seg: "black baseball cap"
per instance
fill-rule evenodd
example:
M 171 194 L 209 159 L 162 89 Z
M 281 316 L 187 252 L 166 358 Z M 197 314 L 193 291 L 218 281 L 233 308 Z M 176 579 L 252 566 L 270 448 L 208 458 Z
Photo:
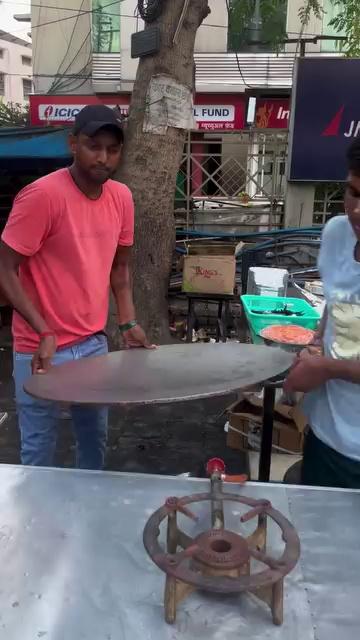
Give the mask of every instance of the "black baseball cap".
M 81 110 L 76 116 L 73 131 L 75 135 L 82 133 L 90 137 L 94 136 L 101 128 L 109 127 L 113 128 L 116 132 L 122 143 L 124 138 L 122 123 L 119 115 L 116 111 L 105 105 L 99 104 L 95 104 L 93 105 L 88 105 Z

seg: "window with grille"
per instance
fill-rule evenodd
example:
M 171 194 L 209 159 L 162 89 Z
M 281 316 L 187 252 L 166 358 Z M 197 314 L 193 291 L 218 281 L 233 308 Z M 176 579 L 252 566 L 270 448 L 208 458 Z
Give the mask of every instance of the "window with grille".
M 5 94 L 5 74 L 1 73 L 0 74 L 0 95 L 2 98 Z
M 110 12 L 107 8 L 109 4 L 108 0 L 93 0 L 92 23 L 92 37 L 93 53 L 120 53 L 120 11 L 117 13 L 114 7 Z
M 22 63 L 24 66 L 31 66 L 32 64 L 32 58 L 30 56 L 26 56 L 22 55 L 21 57 Z
M 22 80 L 23 86 L 23 92 L 24 100 L 26 100 L 26 102 L 29 98 L 29 96 L 32 92 L 32 81 L 29 79 L 24 79 Z

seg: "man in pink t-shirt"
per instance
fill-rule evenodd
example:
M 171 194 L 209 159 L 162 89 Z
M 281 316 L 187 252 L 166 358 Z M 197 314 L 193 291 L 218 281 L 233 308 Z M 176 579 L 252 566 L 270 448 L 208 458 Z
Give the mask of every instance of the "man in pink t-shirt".
M 78 114 L 70 140 L 73 162 L 71 167 L 57 171 L 36 181 L 18 194 L 1 239 L 0 250 L 0 287 L 14 308 L 13 330 L 14 342 L 14 374 L 18 416 L 21 435 L 21 455 L 23 464 L 52 466 L 54 457 L 59 411 L 58 406 L 33 399 L 24 392 L 23 383 L 32 374 L 46 374 L 48 367 L 81 358 L 107 353 L 107 342 L 104 330 L 107 318 L 110 284 L 116 300 L 120 329 L 127 347 L 151 347 L 137 321 L 133 302 L 129 261 L 134 231 L 134 207 L 131 193 L 126 186 L 110 179 L 119 164 L 123 140 L 123 131 L 115 112 L 103 105 L 89 105 Z M 99 469 L 103 467 L 107 432 L 107 409 L 72 407 L 72 416 L 77 443 L 77 467 Z

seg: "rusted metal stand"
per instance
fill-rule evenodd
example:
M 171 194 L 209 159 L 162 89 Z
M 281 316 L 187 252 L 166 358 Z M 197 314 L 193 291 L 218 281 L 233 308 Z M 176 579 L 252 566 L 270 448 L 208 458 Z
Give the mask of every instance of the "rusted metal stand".
M 226 342 L 228 335 L 228 325 L 230 314 L 230 305 L 234 298 L 232 295 L 220 294 L 204 294 L 186 293 L 188 304 L 187 327 L 187 342 L 192 342 L 192 337 L 195 326 L 196 319 L 195 306 L 197 302 L 202 302 L 206 304 L 213 303 L 218 304 L 216 335 L 216 342 Z
M 224 469 L 213 464 L 211 472 L 211 489 L 209 494 L 197 494 L 181 498 L 172 497 L 167 500 L 164 506 L 152 515 L 145 526 L 143 539 L 146 550 L 157 566 L 166 573 L 165 596 L 164 595 L 165 620 L 170 624 L 175 623 L 177 606 L 196 589 L 224 593 L 250 592 L 265 603 L 271 608 L 273 624 L 281 625 L 283 621 L 283 586 L 284 578 L 296 565 L 300 552 L 300 544 L 298 536 L 292 524 L 266 500 L 256 500 L 223 492 L 222 483 L 224 476 Z M 212 526 L 210 530 L 192 538 L 179 529 L 177 522 L 178 512 L 196 521 L 196 516 L 187 508 L 191 503 L 210 501 Z M 249 509 L 240 519 L 242 523 L 257 518 L 257 528 L 250 536 L 246 538 L 225 528 L 223 505 L 224 501 L 233 501 L 244 505 Z M 267 519 L 270 518 L 280 527 L 285 546 L 282 556 L 278 559 L 273 558 L 266 553 Z M 162 520 L 167 520 L 167 548 L 165 553 L 158 542 Z M 261 563 L 266 568 L 255 573 L 251 571 L 251 560 Z M 215 459 L 213 463 L 222 462 Z

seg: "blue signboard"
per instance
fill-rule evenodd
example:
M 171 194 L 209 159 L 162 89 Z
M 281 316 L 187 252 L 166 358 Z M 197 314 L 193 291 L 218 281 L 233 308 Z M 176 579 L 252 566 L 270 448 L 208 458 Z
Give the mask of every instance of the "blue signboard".
M 339 182 L 346 180 L 346 150 L 354 138 L 360 135 L 360 59 L 328 58 L 309 58 L 298 59 L 291 119 L 291 128 L 289 174 L 289 181 L 306 181 Z

